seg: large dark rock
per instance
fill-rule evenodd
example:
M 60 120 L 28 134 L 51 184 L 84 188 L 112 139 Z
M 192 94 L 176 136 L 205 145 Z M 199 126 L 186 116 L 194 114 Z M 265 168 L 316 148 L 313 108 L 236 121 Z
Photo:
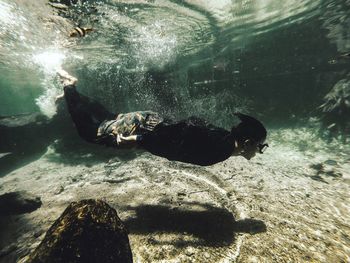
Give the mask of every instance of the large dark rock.
M 79 262 L 83 263 L 101 262 L 105 263 L 112 262 L 117 262 L 124 263 L 132 262 L 132 255 L 129 243 L 127 232 L 115 209 L 111 208 L 107 203 L 99 200 L 83 200 L 79 202 L 74 202 L 69 205 L 63 213 L 48 230 L 44 239 L 36 249 L 29 257 L 28 262 L 53 263 L 58 262 L 62 263 L 69 262 Z
M 33 211 L 37 209 L 41 206 L 42 202 L 41 203 L 40 197 L 33 196 L 32 194 L 22 191 L 17 191 L 19 192 L 14 192 L 6 193 L 0 196 L 0 216 L 12 215 L 19 214 L 28 213 Z

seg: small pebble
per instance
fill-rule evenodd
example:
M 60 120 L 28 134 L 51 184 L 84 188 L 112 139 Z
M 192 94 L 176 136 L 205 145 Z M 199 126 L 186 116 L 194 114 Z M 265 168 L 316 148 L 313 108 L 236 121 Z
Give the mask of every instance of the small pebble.
M 55 195 L 57 195 L 63 192 L 64 191 L 64 187 L 62 185 L 58 187 L 54 192 Z
M 43 230 L 40 230 L 36 232 L 33 234 L 34 237 L 37 238 L 41 236 L 44 232 Z
M 330 165 L 332 165 L 333 166 L 338 164 L 337 161 L 329 159 L 325 161 L 325 164 Z
M 195 254 L 195 249 L 192 247 L 188 247 L 185 252 L 186 255 L 189 256 L 193 256 L 191 255 Z

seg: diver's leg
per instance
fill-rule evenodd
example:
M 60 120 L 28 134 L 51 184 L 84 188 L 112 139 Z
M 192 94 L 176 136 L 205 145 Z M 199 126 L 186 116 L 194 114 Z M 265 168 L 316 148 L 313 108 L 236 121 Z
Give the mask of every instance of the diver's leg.
M 108 111 L 100 104 L 79 93 L 76 89 L 75 83 L 77 82 L 77 79 L 71 76 L 65 71 L 57 72 L 63 80 L 64 85 L 64 95 L 68 108 L 68 110 L 77 129 L 80 136 L 84 139 L 89 142 L 96 142 L 97 130 L 100 124 L 105 120 L 111 119 L 115 116 Z
M 66 71 L 61 68 L 60 67 L 57 71 L 57 75 L 58 74 L 63 85 L 63 86 L 76 85 L 78 79 L 72 76 Z M 56 96 L 55 100 L 56 102 L 61 99 L 64 98 L 64 91 L 63 93 L 57 96 Z

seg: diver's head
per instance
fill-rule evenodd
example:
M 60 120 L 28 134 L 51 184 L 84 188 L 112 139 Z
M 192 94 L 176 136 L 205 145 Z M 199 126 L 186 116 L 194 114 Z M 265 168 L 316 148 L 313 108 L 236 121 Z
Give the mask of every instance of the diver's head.
M 261 122 L 254 118 L 250 116 L 240 113 L 234 113 L 241 121 L 238 125 L 233 127 L 231 130 L 231 134 L 235 141 L 235 148 L 234 155 L 241 155 L 249 160 L 254 157 L 257 152 L 262 154 L 269 144 L 264 143 L 266 139 L 267 132 L 264 126 Z

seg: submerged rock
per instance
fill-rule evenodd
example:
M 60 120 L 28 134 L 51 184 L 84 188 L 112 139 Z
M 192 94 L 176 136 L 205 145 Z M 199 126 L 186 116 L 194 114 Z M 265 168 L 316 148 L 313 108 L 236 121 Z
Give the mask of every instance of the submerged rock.
M 74 202 L 69 205 L 63 213 L 54 223 L 47 232 L 43 240 L 33 253 L 29 256 L 25 262 L 84 262 L 118 262 L 125 263 L 132 262 L 132 255 L 129 243 L 127 232 L 115 209 L 111 208 L 107 203 L 99 200 L 83 200 L 79 202 Z
M 8 128 L 19 127 L 27 125 L 40 124 L 49 122 L 49 119 L 44 115 L 40 113 L 31 113 L 29 114 L 22 114 L 14 116 L 0 116 L 0 126 L 3 130 L 3 128 Z
M 55 8 L 62 10 L 67 10 L 68 8 L 68 6 L 64 4 L 58 3 L 52 2 L 54 3 L 49 3 L 49 5 Z
M 350 113 L 350 81 L 348 77 L 337 82 L 335 85 L 324 98 L 324 103 L 320 107 L 323 114 L 322 118 L 323 122 L 327 127 L 330 132 L 348 132 L 350 129 L 350 123 L 348 117 Z
M 69 6 L 77 4 L 79 1 L 80 0 L 49 0 L 49 3 L 52 4 L 59 4 Z M 83 2 L 85 1 L 80 1 L 82 2 Z
M 19 214 L 28 213 L 33 211 L 41 207 L 42 203 L 39 197 L 33 195 L 24 191 L 17 191 L 19 192 L 14 192 L 6 193 L 0 196 L 0 216 L 12 215 Z

